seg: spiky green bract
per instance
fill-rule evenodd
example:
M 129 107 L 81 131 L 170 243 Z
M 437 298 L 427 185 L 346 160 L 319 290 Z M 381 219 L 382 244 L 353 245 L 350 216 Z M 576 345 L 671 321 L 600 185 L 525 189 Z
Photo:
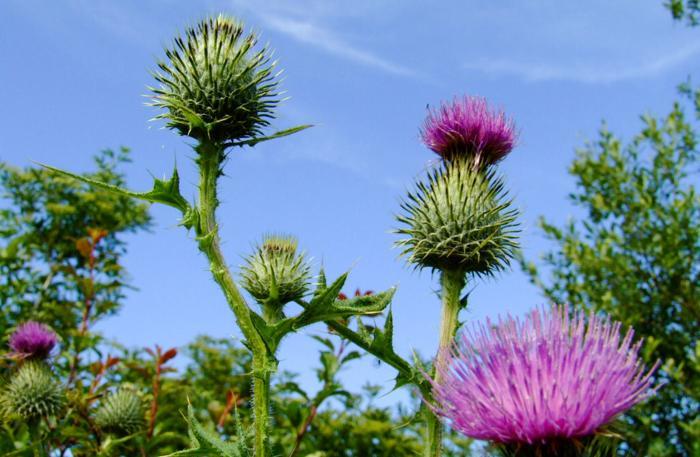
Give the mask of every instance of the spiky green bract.
M 40 361 L 30 361 L 23 364 L 10 380 L 2 394 L 2 404 L 7 413 L 15 414 L 26 420 L 52 416 L 58 413 L 63 406 L 64 396 L 63 388 L 56 380 L 48 365 Z
M 127 387 L 123 387 L 103 399 L 95 415 L 95 422 L 103 431 L 123 436 L 132 434 L 140 430 L 144 424 L 144 412 L 143 403 L 141 398 L 136 391 Z
M 405 225 L 396 232 L 408 236 L 396 243 L 403 249 L 402 254 L 408 257 L 408 261 L 419 267 L 486 275 L 499 271 L 508 265 L 518 245 L 516 237 L 518 230 L 516 220 L 518 212 L 512 208 L 512 202 L 504 189 L 503 181 L 495 175 L 494 170 L 476 170 L 462 159 L 448 163 L 444 163 L 428 172 L 427 179 L 418 182 L 401 204 L 404 213 L 397 217 L 398 221 Z
M 221 15 L 215 18 L 206 19 L 187 29 L 183 35 L 175 39 L 172 48 L 165 50 L 167 61 L 158 62 L 159 71 L 153 73 L 160 86 L 152 89 L 152 105 L 164 109 L 156 118 L 166 119 L 168 127 L 200 141 L 211 141 L 222 144 L 231 141 L 254 138 L 260 135 L 262 128 L 268 125 L 274 109 L 279 102 L 276 77 L 273 71 L 275 63 L 271 61 L 267 48 L 254 50 L 258 38 L 252 33 L 246 35 L 242 24 L 233 18 Z
M 305 255 L 297 252 L 298 244 L 296 239 L 290 236 L 269 235 L 264 238 L 262 243 L 255 248 L 255 252 L 245 259 L 245 265 L 241 267 L 242 287 L 250 293 L 263 307 L 267 311 L 280 310 L 284 304 L 303 298 L 309 289 L 310 275 L 310 267 Z

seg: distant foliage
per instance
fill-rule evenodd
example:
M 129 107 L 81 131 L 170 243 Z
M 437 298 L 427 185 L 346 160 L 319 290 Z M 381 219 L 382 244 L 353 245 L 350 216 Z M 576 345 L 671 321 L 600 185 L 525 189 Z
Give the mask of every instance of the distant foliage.
M 696 0 L 667 0 L 665 3 L 666 8 L 668 8 L 674 19 L 686 21 L 690 26 L 697 26 L 700 22 L 700 1 Z
M 664 384 L 653 397 L 626 416 L 628 444 L 641 456 L 694 456 L 700 453 L 700 262 L 700 200 L 695 187 L 698 181 L 698 142 L 697 123 L 688 118 L 680 104 L 676 104 L 667 116 L 659 119 L 644 115 L 641 131 L 627 144 L 604 127 L 597 140 L 580 149 L 569 171 L 577 182 L 577 189 L 570 197 L 573 204 L 583 211 L 583 218 L 560 225 L 542 219 L 539 226 L 556 247 L 544 255 L 541 270 L 532 263 L 524 264 L 531 278 L 551 301 L 603 312 L 633 328 L 637 335 L 645 337 L 647 342 L 643 355 L 648 366 L 659 360 L 665 361 L 656 377 Z

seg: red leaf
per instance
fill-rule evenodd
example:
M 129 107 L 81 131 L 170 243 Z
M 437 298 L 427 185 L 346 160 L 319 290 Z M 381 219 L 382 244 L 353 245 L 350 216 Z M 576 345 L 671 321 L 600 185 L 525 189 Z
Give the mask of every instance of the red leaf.
M 176 357 L 177 353 L 177 349 L 175 348 L 171 348 L 162 355 L 160 359 L 160 364 L 164 364 L 175 357 Z

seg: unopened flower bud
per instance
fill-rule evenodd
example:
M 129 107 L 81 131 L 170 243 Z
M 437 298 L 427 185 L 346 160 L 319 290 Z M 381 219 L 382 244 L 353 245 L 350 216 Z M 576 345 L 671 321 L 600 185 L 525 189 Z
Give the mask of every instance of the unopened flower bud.
M 517 230 L 516 219 L 517 211 L 511 208 L 511 201 L 507 198 L 503 183 L 491 170 L 482 171 L 474 168 L 465 160 L 444 163 L 429 173 L 426 180 L 418 182 L 415 188 L 402 203 L 403 214 L 398 216 L 398 221 L 405 225 L 396 232 L 408 236 L 397 243 L 410 262 L 421 268 L 458 271 L 482 275 L 496 272 L 508 265 L 517 246 L 516 234 Z
M 254 50 L 258 38 L 252 33 L 246 35 L 242 24 L 231 17 L 220 16 L 202 21 L 194 27 L 188 28 L 182 36 L 175 39 L 173 47 L 166 50 L 167 60 L 158 64 L 159 70 L 153 74 L 160 86 L 152 89 L 152 105 L 164 109 L 157 117 L 167 119 L 167 126 L 197 140 L 221 143 L 256 137 L 261 133 L 261 129 L 268 125 L 274 109 L 279 102 L 276 77 L 273 73 L 274 62 L 270 62 L 269 52 L 266 48 Z
M 144 411 L 142 399 L 137 392 L 127 387 L 123 387 L 103 399 L 95 415 L 95 422 L 102 430 L 119 435 L 128 435 L 136 432 L 144 426 Z
M 62 386 L 57 382 L 50 368 L 42 361 L 29 361 L 22 364 L 18 370 L 10 380 L 2 395 L 3 405 L 7 412 L 16 414 L 26 420 L 55 415 L 63 407 L 64 394 Z
M 285 304 L 302 298 L 308 292 L 310 276 L 310 267 L 304 253 L 297 253 L 297 241 L 294 237 L 276 236 L 267 236 L 250 256 L 246 258 L 246 264 L 241 268 L 242 285 L 261 305 L 279 308 Z

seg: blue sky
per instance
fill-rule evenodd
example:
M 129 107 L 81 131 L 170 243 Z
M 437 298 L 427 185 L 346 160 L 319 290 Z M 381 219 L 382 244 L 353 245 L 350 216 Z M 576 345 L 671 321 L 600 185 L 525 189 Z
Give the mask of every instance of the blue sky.
M 319 266 L 322 261 L 331 276 L 352 268 L 347 290 L 399 287 L 394 304 L 397 349 L 403 354 L 435 351 L 439 313 L 436 277 L 409 269 L 392 246 L 399 199 L 435 156 L 417 141 L 426 106 L 466 93 L 485 96 L 514 117 L 521 132 L 520 145 L 500 167 L 522 214 L 522 243 L 527 257 L 534 258 L 549 247 L 535 226 L 540 215 L 561 223 L 576 213 L 565 198 L 575 187 L 566 171 L 576 148 L 595 137 L 602 120 L 626 139 L 637 131 L 641 113 L 665 114 L 676 95 L 676 85 L 699 69 L 700 42 L 696 31 L 672 22 L 661 1 L 639 0 L 564 2 L 549 0 L 460 1 L 426 2 L 393 0 L 341 2 L 314 0 L 287 1 L 67 1 L 3 0 L 1 4 L 0 52 L 3 70 L 0 74 L 0 159 L 22 167 L 34 160 L 76 171 L 89 169 L 92 154 L 103 148 L 132 147 L 134 162 L 127 169 L 131 188 L 148 189 L 151 175 L 168 174 L 176 160 L 183 178 L 183 194 L 193 197 L 195 177 L 189 141 L 148 120 L 156 113 L 144 105 L 150 70 L 175 32 L 209 14 L 224 12 L 241 17 L 269 43 L 284 70 L 283 87 L 291 98 L 281 106 L 275 128 L 311 122 L 317 126 L 299 135 L 231 153 L 223 182 L 221 218 L 226 253 L 234 269 L 263 232 L 293 233 Z M 129 238 L 129 253 L 125 260 L 134 287 L 121 313 L 99 327 L 106 334 L 130 345 L 183 345 L 199 333 L 237 337 L 238 333 L 223 298 L 212 282 L 191 236 L 178 227 L 175 211 L 154 206 L 154 231 Z M 520 314 L 544 301 L 517 267 L 494 280 L 475 283 L 470 306 L 462 318 L 471 321 L 506 312 Z M 280 354 L 281 368 L 303 373 L 302 381 L 315 385 L 310 368 L 316 364 L 316 344 L 308 335 L 324 331 L 318 326 L 287 339 Z M 367 381 L 390 385 L 391 369 L 376 368 L 368 358 L 344 375 L 354 390 Z M 390 394 L 385 401 L 401 398 L 401 394 Z

